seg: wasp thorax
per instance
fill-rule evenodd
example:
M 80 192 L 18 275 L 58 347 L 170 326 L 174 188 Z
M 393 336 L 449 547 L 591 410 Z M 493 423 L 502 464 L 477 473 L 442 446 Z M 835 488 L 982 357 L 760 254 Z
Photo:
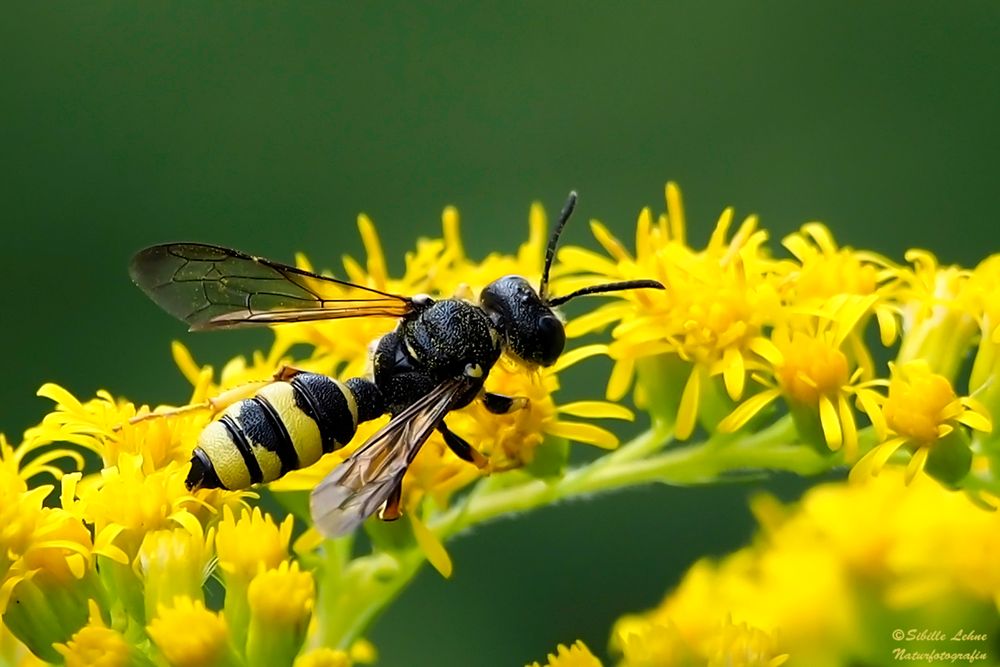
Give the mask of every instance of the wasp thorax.
M 488 284 L 481 293 L 480 302 L 495 327 L 501 333 L 507 351 L 526 363 L 550 366 L 556 361 L 564 349 L 566 337 L 562 322 L 524 277 L 509 275 Z

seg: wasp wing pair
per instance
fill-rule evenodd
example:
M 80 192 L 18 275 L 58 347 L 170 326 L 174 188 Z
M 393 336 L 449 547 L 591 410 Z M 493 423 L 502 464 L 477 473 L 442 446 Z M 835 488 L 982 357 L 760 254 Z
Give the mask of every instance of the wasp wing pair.
M 144 249 L 134 257 L 129 268 L 132 279 L 157 305 L 188 324 L 193 331 L 372 316 L 399 318 L 413 311 L 412 299 L 329 277 L 218 246 L 202 244 L 163 244 Z M 312 517 L 318 529 L 327 536 L 343 535 L 353 530 L 392 496 L 421 446 L 444 419 L 455 397 L 468 390 L 468 381 L 457 378 L 445 380 L 415 403 L 400 412 L 332 472 L 313 490 L 310 501 Z

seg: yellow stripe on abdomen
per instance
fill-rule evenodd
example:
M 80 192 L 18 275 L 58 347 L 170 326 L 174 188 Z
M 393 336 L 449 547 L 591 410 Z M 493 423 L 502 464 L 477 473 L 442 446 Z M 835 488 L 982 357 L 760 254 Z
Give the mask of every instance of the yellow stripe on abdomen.
M 258 396 L 268 401 L 283 423 L 298 456 L 300 468 L 306 467 L 316 462 L 323 454 L 319 426 L 303 411 L 296 404 L 293 387 L 288 382 L 280 382 L 266 386 L 259 392 Z

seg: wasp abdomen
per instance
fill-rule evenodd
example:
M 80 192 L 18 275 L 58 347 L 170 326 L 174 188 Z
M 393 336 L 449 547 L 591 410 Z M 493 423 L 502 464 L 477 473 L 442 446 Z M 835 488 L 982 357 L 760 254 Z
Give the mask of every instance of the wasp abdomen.
M 219 419 L 208 425 L 201 434 L 191 461 L 192 466 L 186 482 L 189 489 L 204 488 L 242 489 L 258 483 L 272 481 L 291 471 L 314 464 L 324 453 L 332 452 L 350 442 L 359 423 L 378 417 L 385 412 L 383 394 L 372 381 L 356 377 L 343 382 L 319 374 L 301 373 L 286 381 L 280 381 L 267 385 L 256 396 L 230 405 Z

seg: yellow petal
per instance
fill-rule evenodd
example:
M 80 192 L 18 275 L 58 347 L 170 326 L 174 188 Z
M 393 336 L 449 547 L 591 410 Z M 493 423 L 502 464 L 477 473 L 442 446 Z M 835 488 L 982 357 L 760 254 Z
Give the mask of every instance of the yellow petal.
M 777 346 L 771 341 L 765 338 L 759 337 L 755 337 L 750 341 L 749 346 L 751 350 L 770 363 L 772 366 L 777 367 L 784 363 L 784 359 L 783 355 Z
M 845 395 L 841 394 L 838 398 L 838 411 L 843 432 L 845 460 L 849 462 L 853 461 L 857 453 L 858 447 L 858 434 L 855 419 L 849 403 Z
M 565 404 L 557 408 L 557 412 L 579 417 L 620 419 L 630 421 L 634 419 L 633 413 L 626 407 L 613 403 L 601 401 L 578 401 Z
M 82 405 L 70 392 L 58 385 L 53 383 L 45 383 L 36 392 L 38 396 L 48 398 L 67 411 L 78 414 L 83 414 L 85 411 Z
M 443 234 L 446 247 L 453 252 L 455 259 L 459 261 L 464 260 L 464 251 L 460 231 L 460 220 L 458 210 L 453 206 L 448 206 L 443 210 L 442 219 Z
M 360 214 L 357 221 L 359 230 L 367 255 L 367 261 L 368 273 L 379 288 L 384 289 L 387 281 L 387 272 L 385 258 L 377 232 L 371 220 L 364 214 Z
M 675 437 L 680 440 L 686 440 L 693 432 L 696 422 L 700 392 L 700 370 L 695 366 L 690 374 L 683 390 L 675 426 Z
M 887 347 L 891 346 L 894 342 L 898 334 L 898 329 L 895 314 L 886 308 L 878 307 L 875 312 L 879 327 L 880 335 L 882 344 Z
M 856 395 L 858 403 L 860 403 L 861 408 L 867 415 L 872 424 L 879 439 L 885 439 L 888 429 L 882 410 L 878 402 L 879 394 L 871 390 L 864 389 L 858 391 Z
M 913 455 L 906 469 L 904 478 L 905 484 L 910 484 L 916 475 L 923 470 L 927 460 L 930 449 L 929 447 L 920 447 Z
M 586 250 L 582 248 L 571 246 L 563 247 L 559 252 L 559 259 L 562 264 L 585 268 L 588 271 L 601 275 L 610 277 L 619 275 L 618 268 L 616 264 L 608 259 L 592 251 Z
M 866 481 L 868 477 L 877 475 L 888 459 L 906 441 L 901 438 L 894 438 L 872 449 L 856 463 L 849 475 L 849 480 L 854 483 Z
M 577 442 L 594 445 L 606 449 L 613 449 L 618 446 L 618 440 L 616 436 L 605 429 L 591 424 L 565 421 L 561 420 L 547 426 L 545 430 L 548 434 Z
M 575 348 L 561 355 L 555 364 L 551 367 L 550 372 L 557 373 L 583 360 L 596 355 L 607 354 L 608 348 L 606 344 L 592 344 Z
M 724 368 L 723 373 L 724 381 L 729 397 L 735 401 L 741 398 L 744 388 L 746 373 L 742 353 L 734 347 L 727 347 L 724 352 L 723 361 Z
M 632 307 L 628 302 L 619 302 L 606 305 L 584 314 L 571 320 L 566 325 L 565 330 L 567 338 L 575 338 L 600 329 L 612 323 L 625 318 L 630 314 Z
M 741 428 L 752 418 L 778 397 L 781 393 L 776 389 L 768 389 L 752 396 L 738 406 L 718 424 L 718 431 L 725 433 L 731 433 Z
M 171 341 L 171 351 L 173 359 L 182 374 L 192 386 L 196 385 L 203 369 L 195 361 L 189 350 L 184 344 L 179 341 Z
M 681 193 L 679 188 L 675 182 L 667 182 L 665 189 L 665 195 L 667 207 L 667 211 L 670 227 L 670 235 L 673 240 L 681 244 L 686 243 L 686 226 L 685 215 Z
M 957 417 L 956 420 L 973 429 L 989 433 L 992 429 L 992 422 L 986 417 L 973 411 L 966 411 Z
M 843 441 L 843 436 L 839 419 L 836 409 L 831 400 L 825 396 L 820 396 L 819 401 L 819 411 L 821 424 L 827 444 L 832 451 L 836 451 L 841 448 Z
M 453 565 L 450 557 L 439 539 L 414 513 L 409 515 L 415 539 L 431 564 L 443 577 L 450 578 L 453 571 Z
M 590 224 L 592 232 L 597 240 L 607 252 L 619 262 L 626 262 L 632 259 L 619 240 L 602 224 L 596 220 L 592 220 Z
M 606 398 L 611 401 L 617 401 L 624 397 L 628 390 L 631 384 L 634 372 L 634 358 L 624 358 L 616 361 L 614 365 L 608 381 L 606 392 Z

